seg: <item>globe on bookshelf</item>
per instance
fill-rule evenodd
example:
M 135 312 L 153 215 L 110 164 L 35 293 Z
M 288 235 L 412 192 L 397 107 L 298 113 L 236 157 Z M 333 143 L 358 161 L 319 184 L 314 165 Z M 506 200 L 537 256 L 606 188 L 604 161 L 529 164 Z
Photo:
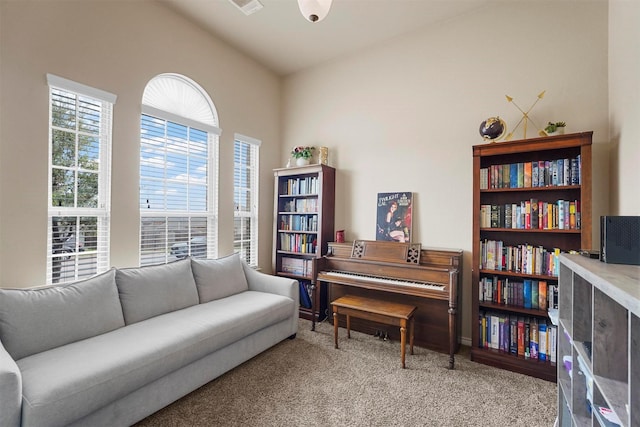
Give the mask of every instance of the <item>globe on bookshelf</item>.
M 505 135 L 507 130 L 507 126 L 505 122 L 498 116 L 494 117 L 491 117 L 483 121 L 480 125 L 479 132 L 483 139 L 493 142 L 497 141 Z

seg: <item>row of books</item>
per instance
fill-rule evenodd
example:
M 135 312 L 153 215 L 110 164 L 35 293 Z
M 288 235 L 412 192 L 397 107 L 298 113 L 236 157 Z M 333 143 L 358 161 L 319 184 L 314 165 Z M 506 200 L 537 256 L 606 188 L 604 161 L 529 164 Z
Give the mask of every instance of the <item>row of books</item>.
M 523 244 L 515 246 L 511 246 L 505 245 L 503 241 L 489 240 L 486 239 L 480 242 L 480 269 L 489 270 L 506 271 L 518 273 L 537 275 L 543 275 L 557 277 L 559 273 L 559 256 L 561 252 L 559 248 L 547 249 L 541 246 L 535 246 L 528 244 Z
M 481 311 L 479 315 L 479 341 L 477 345 L 482 348 L 493 349 L 512 355 L 529 359 L 557 363 L 557 327 L 544 319 L 510 315 L 491 311 Z
M 318 220 L 317 215 L 281 215 L 280 217 L 279 230 L 305 231 L 318 231 Z
M 515 203 L 499 204 L 481 204 L 480 221 L 480 228 L 533 229 L 554 229 L 565 230 L 581 228 L 581 221 L 580 200 L 569 201 L 561 199 L 554 202 L 545 202 L 534 198 Z
M 281 257 L 281 271 L 292 274 L 303 276 L 311 276 L 312 272 L 313 264 L 313 260 L 311 259 L 298 258 L 286 257 Z
M 312 294 L 311 283 L 303 280 L 299 280 L 299 301 L 301 306 L 310 309 L 312 308 Z
M 531 309 L 545 310 L 558 307 L 558 287 L 556 283 L 549 283 L 545 280 L 525 279 L 516 279 L 505 277 L 494 276 L 490 277 L 482 277 L 479 282 L 479 302 L 488 302 Z
M 281 205 L 281 211 L 285 212 L 302 213 L 318 213 L 318 200 L 314 198 L 310 199 L 295 199 L 287 201 Z
M 480 189 L 483 190 L 489 189 L 520 188 L 581 185 L 581 156 L 579 155 L 575 158 L 569 158 L 505 164 L 498 164 L 480 169 Z
M 319 186 L 319 180 L 317 176 L 310 176 L 312 177 L 296 178 L 291 178 L 286 181 L 286 190 L 284 193 L 288 195 L 311 195 L 318 194 Z
M 305 253 L 316 253 L 317 247 L 317 241 L 316 236 L 307 234 L 282 232 L 280 235 L 280 249 L 283 251 Z

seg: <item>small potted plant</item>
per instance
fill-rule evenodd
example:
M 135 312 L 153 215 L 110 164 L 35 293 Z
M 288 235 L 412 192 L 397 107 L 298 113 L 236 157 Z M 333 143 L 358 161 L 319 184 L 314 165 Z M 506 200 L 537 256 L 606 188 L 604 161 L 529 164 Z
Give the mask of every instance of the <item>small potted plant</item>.
M 313 155 L 313 150 L 316 148 L 312 146 L 295 146 L 291 152 L 292 157 L 296 160 L 296 165 L 301 166 L 308 165 Z
M 566 128 L 566 123 L 562 121 L 558 121 L 560 122 L 548 122 L 548 124 L 544 129 L 547 135 L 551 136 L 552 135 L 559 135 L 564 134 L 565 126 Z

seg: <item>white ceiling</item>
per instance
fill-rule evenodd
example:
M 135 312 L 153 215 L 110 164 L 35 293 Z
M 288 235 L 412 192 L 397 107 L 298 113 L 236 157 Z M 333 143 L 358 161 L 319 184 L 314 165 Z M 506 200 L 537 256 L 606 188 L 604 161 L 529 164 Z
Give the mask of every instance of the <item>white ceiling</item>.
M 300 13 L 296 0 L 260 0 L 264 8 L 247 17 L 228 0 L 160 0 L 160 1 L 280 75 L 286 75 L 357 51 L 409 32 L 417 30 L 484 6 L 490 0 L 334 0 L 328 15 L 323 21 L 315 23 L 307 22 Z

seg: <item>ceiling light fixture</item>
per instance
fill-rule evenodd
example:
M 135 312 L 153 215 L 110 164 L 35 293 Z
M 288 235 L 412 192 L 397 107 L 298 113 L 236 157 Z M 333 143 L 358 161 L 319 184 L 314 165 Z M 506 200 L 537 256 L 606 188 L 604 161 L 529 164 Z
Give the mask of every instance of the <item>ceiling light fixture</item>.
M 311 22 L 318 22 L 324 19 L 327 15 L 332 4 L 332 0 L 298 0 L 299 8 L 301 12 L 305 19 Z

